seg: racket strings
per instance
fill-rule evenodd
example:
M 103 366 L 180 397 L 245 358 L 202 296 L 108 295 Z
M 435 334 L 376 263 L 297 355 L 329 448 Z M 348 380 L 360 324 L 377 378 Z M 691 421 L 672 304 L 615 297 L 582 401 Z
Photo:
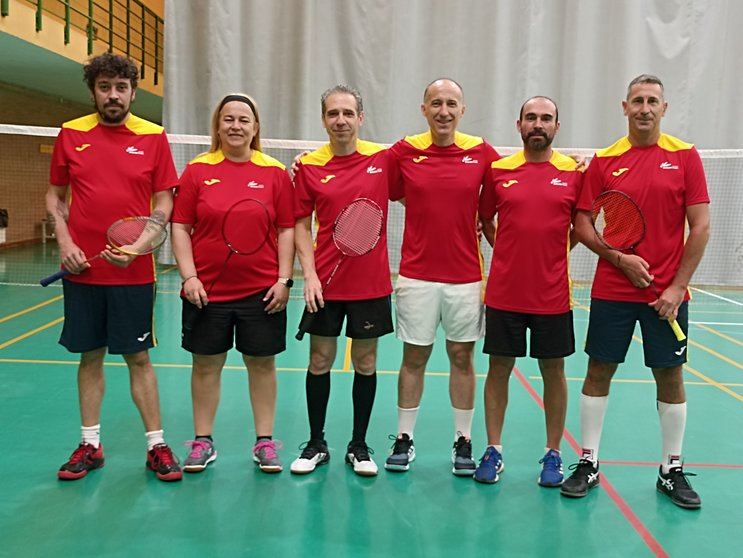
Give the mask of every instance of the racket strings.
M 237 203 L 230 208 L 224 218 L 222 229 L 222 235 L 225 243 L 233 253 L 240 255 L 249 255 L 257 252 L 265 243 L 270 233 L 270 216 L 267 208 L 258 200 L 248 199 Z
M 127 253 L 142 255 L 153 252 L 162 244 L 167 236 L 167 232 L 164 226 L 149 218 L 141 217 L 119 220 L 111 226 L 107 232 L 107 237 L 111 245 L 118 249 L 128 247 Z
M 366 254 L 375 247 L 381 235 L 383 223 L 383 215 L 381 210 L 372 200 L 358 200 L 347 207 L 339 216 L 334 226 L 333 237 L 335 244 L 342 253 L 349 256 L 358 256 Z
M 601 195 L 594 204 L 593 211 L 593 221 L 595 230 L 605 244 L 613 249 L 622 250 L 631 249 L 641 241 L 645 233 L 645 223 L 641 211 L 629 197 L 620 192 L 611 191 Z

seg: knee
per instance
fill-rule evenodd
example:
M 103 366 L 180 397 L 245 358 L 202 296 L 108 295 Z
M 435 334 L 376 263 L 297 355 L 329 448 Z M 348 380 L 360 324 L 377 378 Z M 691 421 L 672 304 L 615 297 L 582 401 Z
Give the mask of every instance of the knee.
M 127 355 L 123 355 L 125 360 L 130 369 L 130 370 L 139 369 L 149 366 L 150 362 L 149 355 L 147 351 L 143 351 L 141 352 Z

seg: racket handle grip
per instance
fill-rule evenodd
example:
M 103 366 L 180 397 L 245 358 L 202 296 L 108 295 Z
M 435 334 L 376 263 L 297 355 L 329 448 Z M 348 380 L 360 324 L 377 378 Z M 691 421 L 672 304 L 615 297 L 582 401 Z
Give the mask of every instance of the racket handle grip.
M 670 326 L 678 341 L 682 341 L 686 340 L 686 336 L 676 320 L 675 319 L 669 321 Z
M 299 341 L 303 340 L 304 336 L 312 325 L 315 319 L 316 314 L 305 311 L 301 319 L 295 339 L 299 340 Z
M 43 288 L 70 274 L 71 272 L 67 270 L 61 270 L 53 274 L 40 280 L 39 283 Z

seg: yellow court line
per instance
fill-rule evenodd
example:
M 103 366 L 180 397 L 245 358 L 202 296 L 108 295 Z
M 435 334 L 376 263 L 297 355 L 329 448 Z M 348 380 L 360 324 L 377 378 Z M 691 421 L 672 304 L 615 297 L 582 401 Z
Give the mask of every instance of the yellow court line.
M 30 331 L 22 335 L 8 341 L 0 345 L 0 350 L 5 348 L 15 343 L 33 335 L 48 328 L 58 324 L 64 320 L 64 318 L 59 318 L 45 325 Z
M 350 372 L 352 364 L 351 363 L 351 357 L 352 339 L 347 338 L 345 348 L 344 360 L 343 365 L 343 371 Z
M 693 325 L 720 337 L 726 340 L 734 343 L 738 345 L 743 346 L 743 342 L 728 336 L 712 328 L 696 323 Z
M 728 363 L 740 369 L 743 369 L 743 364 L 733 360 L 703 345 L 693 341 L 689 340 L 688 343 Z
M 684 368 L 696 376 L 730 395 L 739 400 L 743 403 L 743 395 L 737 393 L 731 390 L 724 385 L 719 383 L 714 380 L 695 370 L 687 365 L 684 365 Z
M 655 384 L 655 379 L 616 379 L 612 379 L 612 383 L 632 383 L 651 384 Z M 716 387 L 715 382 L 697 381 L 685 381 L 684 386 L 703 386 Z M 743 388 L 743 383 L 728 383 L 721 383 L 718 385 L 722 386 L 738 388 L 738 387 Z M 584 382 L 584 377 L 566 377 L 566 381 L 571 382 Z M 541 376 L 529 376 L 528 379 L 535 381 L 543 380 Z
M 9 320 L 25 314 L 52 303 L 60 300 L 64 297 L 61 295 L 31 307 L 11 315 L 5 317 L 0 319 L 0 323 L 2 323 Z

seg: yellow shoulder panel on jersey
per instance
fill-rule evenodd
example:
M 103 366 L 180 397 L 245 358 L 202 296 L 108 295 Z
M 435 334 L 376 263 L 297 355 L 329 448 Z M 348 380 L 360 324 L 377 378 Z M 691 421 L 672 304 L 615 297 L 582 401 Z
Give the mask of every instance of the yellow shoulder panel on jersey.
M 219 150 L 215 152 L 206 152 L 199 155 L 189 162 L 189 165 L 194 164 L 200 164 L 215 165 L 225 160 L 224 154 Z
M 323 166 L 327 164 L 334 156 L 329 144 L 325 144 L 320 148 L 300 158 L 300 162 L 304 165 Z
M 563 171 L 577 171 L 576 166 L 577 164 L 575 160 L 568 156 L 564 155 L 556 150 L 554 150 L 550 159 L 550 163 L 557 169 Z
M 129 130 L 138 135 L 157 135 L 163 133 L 163 127 L 131 114 L 125 124 Z
M 629 141 L 628 137 L 623 137 L 612 145 L 606 148 L 597 151 L 596 154 L 597 157 L 605 157 L 618 156 L 630 150 L 632 146 Z
M 251 162 L 259 166 L 268 167 L 274 166 L 284 170 L 286 169 L 285 165 L 276 159 L 262 152 L 255 150 L 253 150 L 251 157 Z
M 373 155 L 387 148 L 383 146 L 375 143 L 362 140 L 357 140 L 357 151 L 361 154 L 367 156 Z
M 498 160 L 491 163 L 491 168 L 498 169 L 512 170 L 517 168 L 521 166 L 526 162 L 525 159 L 523 150 L 521 150 L 516 153 Z
M 455 144 L 462 149 L 467 150 L 476 147 L 484 142 L 483 138 L 469 135 L 459 132 L 455 132 Z
M 431 134 L 429 129 L 429 131 L 419 134 L 412 136 L 406 136 L 404 140 L 415 148 L 422 150 L 429 148 L 433 143 Z
M 85 132 L 89 131 L 98 125 L 98 121 L 97 114 L 91 114 L 86 116 L 75 119 L 64 123 L 61 127 L 77 131 Z
M 674 137 L 667 134 L 662 134 L 658 142 L 658 145 L 665 150 L 671 152 L 687 150 L 693 148 L 693 144 L 687 143 L 679 139 Z

